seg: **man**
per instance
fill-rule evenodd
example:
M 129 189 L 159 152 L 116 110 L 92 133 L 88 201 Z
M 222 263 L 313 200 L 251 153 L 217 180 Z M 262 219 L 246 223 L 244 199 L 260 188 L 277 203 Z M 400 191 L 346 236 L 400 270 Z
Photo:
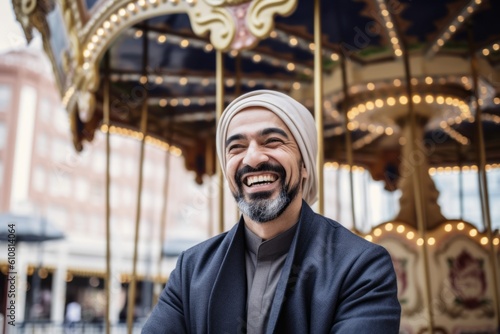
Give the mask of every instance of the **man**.
M 397 297 L 396 279 L 390 256 L 385 249 L 356 236 L 338 223 L 313 212 L 309 205 L 315 202 L 317 190 L 315 165 L 317 150 L 315 122 L 308 109 L 283 93 L 265 90 L 248 93 L 238 98 L 227 107 L 220 119 L 217 130 L 217 153 L 231 191 L 242 213 L 239 223 L 229 231 L 202 243 L 186 251 L 179 257 L 177 265 L 143 329 L 143 333 L 339 333 L 399 333 L 400 307 Z

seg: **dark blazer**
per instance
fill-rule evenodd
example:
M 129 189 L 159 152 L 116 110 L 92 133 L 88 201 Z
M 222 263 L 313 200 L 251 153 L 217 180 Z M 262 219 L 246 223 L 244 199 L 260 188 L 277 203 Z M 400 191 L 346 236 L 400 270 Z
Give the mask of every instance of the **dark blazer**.
M 401 309 L 397 297 L 396 277 L 389 254 L 383 247 L 373 244 L 354 234 L 336 222 L 313 212 L 304 201 L 298 227 L 279 280 L 271 309 L 266 333 L 356 333 L 376 333 L 385 334 L 398 333 Z M 142 333 L 211 333 L 215 334 L 232 333 L 245 333 L 246 327 L 252 324 L 246 324 L 246 304 L 247 288 L 245 268 L 245 251 L 244 222 L 241 218 L 239 223 L 229 231 L 206 241 L 186 251 L 179 257 L 177 265 L 159 299 L 158 303 L 143 328 Z

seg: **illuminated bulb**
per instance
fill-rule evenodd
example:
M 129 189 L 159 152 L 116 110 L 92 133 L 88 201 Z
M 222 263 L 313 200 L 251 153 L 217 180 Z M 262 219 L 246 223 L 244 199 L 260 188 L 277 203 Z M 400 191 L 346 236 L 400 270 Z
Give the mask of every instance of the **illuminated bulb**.
M 238 55 L 238 51 L 236 50 L 232 50 L 230 53 L 230 54 L 232 57 L 236 57 Z
M 393 134 L 394 132 L 394 131 L 391 127 L 387 127 L 385 130 L 385 134 L 389 136 Z
M 287 64 L 287 68 L 289 71 L 293 71 L 295 69 L 295 65 L 293 63 L 289 63 Z
M 180 44 L 181 47 L 184 48 L 188 47 L 189 45 L 189 41 L 187 39 L 183 39 Z
M 133 3 L 129 3 L 127 6 L 127 9 L 130 11 L 134 11 L 135 9 L 135 5 Z
M 157 41 L 158 39 L 158 43 L 162 44 L 165 43 L 166 39 L 167 39 L 165 35 L 159 35 Z
M 387 99 L 387 103 L 389 106 L 393 106 L 397 103 L 396 102 L 395 98 L 391 97 L 390 97 L 388 98 Z
M 400 87 L 401 85 L 401 81 L 400 79 L 396 79 L 393 81 L 393 85 L 396 87 Z
M 293 37 L 291 37 L 289 41 L 289 42 L 291 46 L 295 46 L 299 43 L 298 42 L 297 38 Z
M 298 82 L 294 82 L 293 85 L 293 89 L 295 90 L 299 90 L 301 88 L 301 84 Z
M 403 95 L 404 96 L 400 96 L 399 99 L 399 103 L 403 105 L 406 105 L 408 103 L 408 99 L 407 97 Z
M 405 230 L 405 226 L 401 225 L 400 224 L 397 228 L 397 232 L 399 233 L 403 233 Z
M 272 32 L 271 30 L 270 37 L 272 38 L 276 38 L 277 36 L 277 32 L 273 30 Z
M 424 243 L 423 239 L 422 238 L 418 238 L 416 243 L 418 246 L 422 246 Z
M 430 104 L 434 102 L 434 97 L 431 95 L 426 95 L 425 99 L 426 103 Z
M 380 228 L 376 228 L 373 233 L 374 235 L 378 237 L 379 236 L 382 234 L 382 230 Z
M 161 107 L 165 107 L 167 104 L 167 100 L 165 99 L 160 99 L 159 104 Z
M 120 8 L 120 11 L 119 9 L 118 13 L 120 16 L 125 16 L 127 14 L 125 9 L 124 8 Z
M 206 52 L 209 52 L 213 50 L 213 45 L 209 43 L 210 44 L 206 44 L 204 48 Z
M 309 45 L 309 49 L 312 51 L 314 51 L 315 47 L 315 44 L 314 43 L 310 43 Z
M 188 83 L 188 79 L 185 77 L 181 77 L 179 80 L 179 84 L 183 86 L 184 86 Z
M 430 237 L 427 241 L 428 245 L 434 245 L 436 240 L 434 239 L 436 238 Z
M 414 78 L 413 77 L 410 81 L 412 85 L 417 85 L 418 83 L 418 79 Z
M 475 229 L 471 229 L 469 232 L 469 234 L 471 237 L 475 237 L 478 233 L 479 232 Z
M 484 245 L 488 244 L 488 238 L 486 237 L 482 237 L 480 241 L 482 245 Z
M 390 29 L 394 28 L 393 27 L 393 23 L 389 21 L 390 22 L 386 22 L 386 27 Z
M 394 52 L 397 57 L 403 56 L 401 55 L 403 54 L 401 49 L 396 49 Z
M 457 229 L 459 230 L 463 230 L 465 226 L 463 222 L 462 222 L 458 224 L 457 225 Z
M 189 98 L 185 98 L 185 100 L 184 98 L 182 104 L 187 107 L 188 106 L 189 106 L 191 102 Z
M 155 79 L 155 83 L 159 85 L 163 83 L 163 77 L 159 76 L 158 75 Z
M 433 83 L 433 78 L 429 76 L 425 78 L 425 83 L 430 85 L 431 84 Z
M 173 99 L 170 101 L 170 105 L 172 105 L 174 107 L 178 105 L 178 101 L 177 99 Z
M 412 99 L 415 104 L 419 104 L 421 101 L 421 97 L 418 95 L 414 95 Z
M 255 54 L 254 56 L 253 54 L 252 60 L 257 63 L 261 61 L 261 56 L 259 54 Z
M 383 107 L 384 103 L 385 102 L 381 99 L 377 99 L 375 102 L 375 106 L 378 108 L 379 108 Z
M 105 21 L 103 24 L 103 26 L 105 29 L 109 29 L 111 25 L 109 21 Z
M 366 104 L 366 109 L 369 110 L 373 110 L 375 105 L 374 104 L 372 101 L 368 101 Z
M 446 101 L 445 100 L 443 96 L 439 96 L 436 98 L 436 102 L 441 105 L 442 104 Z
M 371 91 L 375 89 L 375 85 L 374 84 L 370 82 L 370 83 L 367 84 L 367 89 Z
M 500 244 L 500 239 L 499 238 L 495 238 L 493 241 L 493 244 L 496 246 Z
M 385 225 L 386 232 L 387 231 L 392 231 L 393 229 L 393 224 L 391 223 L 389 223 Z
M 140 79 L 140 83 L 143 84 L 147 83 L 147 77 L 145 76 L 141 76 Z
M 339 55 L 335 53 L 332 53 L 331 58 L 333 61 L 338 61 L 339 59 Z
M 411 240 L 413 239 L 415 235 L 414 232 L 410 231 L 406 234 L 407 239 Z
M 365 239 L 368 241 L 372 242 L 373 241 L 373 237 L 371 235 L 367 235 L 366 237 L 365 235 Z
M 482 53 L 484 56 L 488 56 L 490 53 L 491 52 L 487 49 L 483 49 Z

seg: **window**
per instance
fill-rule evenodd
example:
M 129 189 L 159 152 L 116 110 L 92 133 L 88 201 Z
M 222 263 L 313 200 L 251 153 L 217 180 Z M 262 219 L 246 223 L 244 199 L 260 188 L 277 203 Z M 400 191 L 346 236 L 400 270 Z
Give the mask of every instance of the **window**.
M 45 122 L 50 122 L 51 118 L 51 105 L 50 101 L 46 98 L 42 98 L 40 102 L 39 109 L 39 119 Z
M 4 123 L 0 123 L 0 150 L 4 149 L 6 143 L 7 131 L 6 125 Z
M 45 190 L 46 174 L 44 168 L 40 166 L 36 166 L 34 170 L 33 171 L 33 186 L 35 190 L 39 192 L 43 192 Z
M 78 178 L 76 181 L 75 190 L 76 188 L 76 193 L 75 195 L 77 200 L 81 201 L 85 201 L 87 200 L 89 196 L 90 188 L 89 184 L 86 180 L 82 178 Z
M 0 86 L 0 112 L 4 112 L 9 106 L 11 102 L 12 90 L 10 86 L 3 84 L 1 85 Z
M 0 186 L 1 188 L 3 184 L 4 172 L 4 167 L 3 162 L 4 161 L 0 160 Z
M 35 146 L 36 144 L 36 152 L 39 156 L 44 157 L 48 156 L 47 155 L 49 142 L 48 141 L 47 135 L 43 133 L 39 133 L 41 134 L 38 134 L 35 140 L 36 141 Z
M 66 110 L 61 107 L 60 107 L 56 109 L 55 120 L 55 126 L 57 130 L 61 133 L 69 133 L 69 128 L 70 128 L 68 115 L 66 111 Z

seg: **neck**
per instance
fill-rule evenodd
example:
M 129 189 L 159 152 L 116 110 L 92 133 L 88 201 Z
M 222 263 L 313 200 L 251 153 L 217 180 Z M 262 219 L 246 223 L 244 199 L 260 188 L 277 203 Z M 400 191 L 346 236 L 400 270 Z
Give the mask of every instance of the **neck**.
M 265 240 L 271 239 L 276 236 L 282 233 L 290 228 L 298 222 L 302 205 L 302 201 L 301 197 L 298 197 L 298 200 L 294 200 L 288 207 L 280 216 L 273 220 L 266 222 L 262 223 L 254 221 L 244 214 L 243 216 L 245 224 L 250 230 L 261 238 Z

